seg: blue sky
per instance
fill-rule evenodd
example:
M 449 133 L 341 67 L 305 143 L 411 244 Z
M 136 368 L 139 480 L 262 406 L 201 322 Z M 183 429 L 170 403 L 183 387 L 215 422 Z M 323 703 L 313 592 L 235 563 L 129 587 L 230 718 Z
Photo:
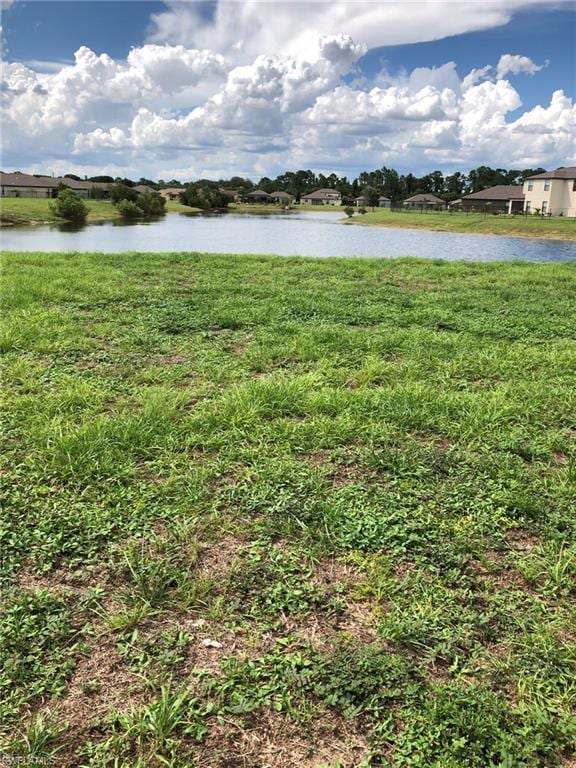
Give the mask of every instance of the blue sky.
M 211 3 L 183 2 L 13 0 L 2 12 L 4 60 L 12 64 L 3 84 L 6 125 L 2 166 L 36 169 L 67 164 L 87 170 L 105 168 L 123 173 L 201 175 L 244 173 L 253 177 L 299 166 L 350 173 L 384 164 L 416 172 L 488 165 L 564 165 L 574 161 L 574 123 L 576 10 L 571 2 L 536 2 L 532 0 L 484 0 L 480 5 L 458 0 L 395 3 L 287 2 L 251 4 L 221 0 Z M 466 80 L 472 69 L 481 72 Z

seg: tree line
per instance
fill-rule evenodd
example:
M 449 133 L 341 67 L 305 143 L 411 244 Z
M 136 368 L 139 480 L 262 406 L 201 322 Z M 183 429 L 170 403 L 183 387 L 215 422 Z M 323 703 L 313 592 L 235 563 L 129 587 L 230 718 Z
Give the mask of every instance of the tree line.
M 493 168 L 482 165 L 465 173 L 457 171 L 449 175 L 437 170 L 419 177 L 411 173 L 403 174 L 387 166 L 371 171 L 364 171 L 352 180 L 334 173 L 326 175 L 309 170 L 287 171 L 273 178 L 265 176 L 256 182 L 241 176 L 215 180 L 200 180 L 186 184 L 175 179 L 155 181 L 142 177 L 136 181 L 126 178 L 106 176 L 94 176 L 87 180 L 121 184 L 127 187 L 144 184 L 158 190 L 170 187 L 186 186 L 188 203 L 200 206 L 202 198 L 210 198 L 211 208 L 217 202 L 215 198 L 220 198 L 218 191 L 223 189 L 233 191 L 241 196 L 257 188 L 266 192 L 285 191 L 299 201 L 302 195 L 319 188 L 330 188 L 339 191 L 345 204 L 360 196 L 366 196 L 368 204 L 372 204 L 370 198 L 380 195 L 390 198 L 393 204 L 419 193 L 431 193 L 444 200 L 449 201 L 497 185 L 521 184 L 526 177 L 546 171 L 542 168 L 511 169 Z M 220 203 L 225 204 L 225 200 L 221 198 Z

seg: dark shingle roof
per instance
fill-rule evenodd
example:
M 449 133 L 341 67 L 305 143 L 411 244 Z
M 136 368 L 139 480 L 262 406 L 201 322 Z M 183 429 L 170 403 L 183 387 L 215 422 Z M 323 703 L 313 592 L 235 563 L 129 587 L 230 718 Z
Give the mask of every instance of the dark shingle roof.
M 527 177 L 527 179 L 567 179 L 569 180 L 576 179 L 576 167 L 562 167 L 554 170 Z
M 461 199 L 466 200 L 484 200 L 488 201 L 492 200 L 499 201 L 504 201 L 513 199 L 518 200 L 524 199 L 524 195 L 521 186 L 515 185 L 497 185 L 466 196 Z
M 247 194 L 246 197 L 272 197 L 268 193 L 262 190 L 257 189 Z

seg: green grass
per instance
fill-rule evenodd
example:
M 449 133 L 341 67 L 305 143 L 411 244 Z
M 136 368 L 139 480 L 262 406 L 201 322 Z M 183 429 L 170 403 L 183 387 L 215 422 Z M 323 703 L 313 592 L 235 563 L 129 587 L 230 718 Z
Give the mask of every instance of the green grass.
M 30 254 L 3 256 L 3 499 L 0 536 L 3 613 L 0 643 L 2 750 L 25 764 L 49 759 L 61 766 L 117 767 L 387 766 L 391 768 L 536 768 L 567 765 L 576 747 L 576 388 L 576 272 L 573 264 L 472 264 L 404 259 L 383 261 L 177 254 Z
M 53 222 L 58 221 L 50 209 L 50 200 L 44 199 L 6 197 L 1 199 L 0 210 L 0 220 L 5 223 L 19 225 Z M 89 211 L 87 222 L 91 222 L 118 219 L 119 215 L 117 210 L 109 200 L 86 200 Z M 183 205 L 177 202 L 168 201 L 166 205 L 166 212 L 193 212 L 197 210 Z
M 576 218 L 558 217 L 487 215 L 480 213 L 439 212 L 393 211 L 385 209 L 368 209 L 367 214 L 355 216 L 352 222 L 368 225 L 414 228 L 420 228 L 439 231 L 468 233 L 473 234 L 496 234 L 537 238 L 567 239 L 571 240 L 576 239 Z

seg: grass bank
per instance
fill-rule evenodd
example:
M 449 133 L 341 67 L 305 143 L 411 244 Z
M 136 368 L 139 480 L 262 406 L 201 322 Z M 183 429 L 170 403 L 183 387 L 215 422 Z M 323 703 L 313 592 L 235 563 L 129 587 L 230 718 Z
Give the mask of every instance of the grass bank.
M 46 223 L 54 223 L 59 220 L 51 212 L 49 199 L 19 198 L 1 198 L 0 205 L 0 224 L 5 225 L 28 225 Z M 107 200 L 85 200 L 89 210 L 87 219 L 88 223 L 94 223 L 100 221 L 119 219 L 120 217 L 116 208 Z M 193 212 L 197 210 L 183 205 L 177 202 L 166 202 L 166 212 Z
M 259 204 L 247 203 L 241 204 L 233 203 L 228 206 L 229 210 L 247 213 L 258 213 L 263 212 L 274 213 L 285 212 L 286 206 L 282 205 Z M 288 205 L 289 210 L 298 212 L 302 211 L 322 213 L 339 213 L 344 217 L 345 215 L 342 206 L 328 206 L 305 204 Z
M 377 209 L 362 215 L 357 215 L 352 219 L 352 223 L 364 225 L 413 228 L 473 234 L 490 234 L 516 236 L 535 238 L 547 238 L 572 240 L 576 239 L 576 219 L 564 217 L 504 216 L 441 212 L 422 213 L 418 212 L 400 212 L 383 209 Z
M 4 601 L 0 648 L 2 751 L 23 761 L 51 757 L 58 766 L 247 766 L 366 766 L 459 768 L 568 766 L 576 744 L 576 516 L 575 265 L 465 264 L 439 262 L 287 259 L 186 254 L 35 254 L 4 255 L 2 349 L 5 396 L 1 542 Z

